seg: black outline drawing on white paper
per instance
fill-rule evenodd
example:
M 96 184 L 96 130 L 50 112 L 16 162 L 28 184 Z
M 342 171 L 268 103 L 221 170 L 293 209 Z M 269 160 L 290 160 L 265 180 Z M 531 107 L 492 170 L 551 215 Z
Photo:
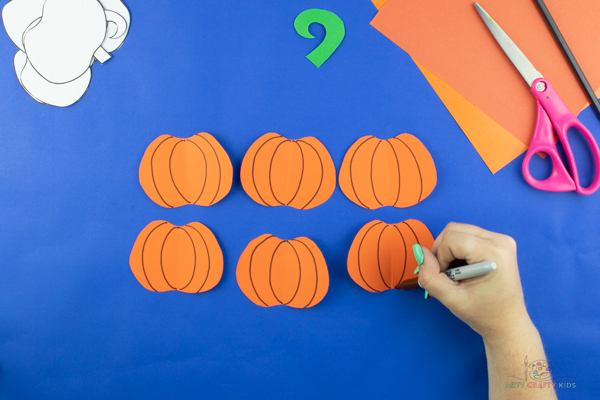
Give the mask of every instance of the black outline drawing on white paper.
M 92 77 L 91 68 L 97 59 L 101 64 L 112 58 L 110 54 L 120 47 L 128 34 L 130 23 L 130 13 L 121 0 L 12 0 L 3 7 L 2 18 L 8 36 L 19 49 L 14 58 L 14 66 L 18 81 L 28 94 L 39 103 L 62 107 L 70 106 L 82 98 L 89 86 Z

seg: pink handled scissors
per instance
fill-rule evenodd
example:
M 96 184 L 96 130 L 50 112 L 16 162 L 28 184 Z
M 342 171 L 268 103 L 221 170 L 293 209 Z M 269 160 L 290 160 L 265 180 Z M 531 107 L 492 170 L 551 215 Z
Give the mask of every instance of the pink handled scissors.
M 537 100 L 537 120 L 532 141 L 524 159 L 522 169 L 525 180 L 533 187 L 541 190 L 561 192 L 566 191 L 575 191 L 580 194 L 587 195 L 594 193 L 600 186 L 600 151 L 597 143 L 590 132 L 570 111 L 547 80 L 535 69 L 531 63 L 520 50 L 481 6 L 476 3 L 475 7 L 490 31 L 503 50 L 529 85 L 533 94 Z M 581 187 L 574 157 L 566 134 L 571 127 L 578 130 L 587 142 L 593 156 L 595 172 L 592 182 L 588 187 Z M 553 166 L 550 176 L 544 180 L 537 180 L 530 173 L 529 166 L 532 156 L 537 152 L 545 153 L 551 158 Z M 570 174 L 559 156 L 554 140 L 553 131 L 557 134 L 562 146 L 569 165 Z

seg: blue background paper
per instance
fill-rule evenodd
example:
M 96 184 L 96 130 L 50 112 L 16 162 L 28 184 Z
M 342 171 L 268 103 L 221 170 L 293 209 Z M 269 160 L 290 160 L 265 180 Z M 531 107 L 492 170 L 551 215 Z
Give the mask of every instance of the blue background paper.
M 412 218 L 425 222 L 436 236 L 449 221 L 462 221 L 513 236 L 518 241 L 520 270 L 529 312 L 541 333 L 556 374 L 571 376 L 577 388 L 558 390 L 562 399 L 599 398 L 600 266 L 600 193 L 588 197 L 535 191 L 522 180 L 520 158 L 492 176 L 409 56 L 368 24 L 377 11 L 369 0 L 328 0 L 305 2 L 182 0 L 176 1 L 128 0 L 133 23 L 127 40 L 105 65 L 94 64 L 92 84 L 82 100 L 66 110 L 38 104 L 20 87 L 11 62 L 17 49 L 3 31 L 0 40 L 0 399 L 349 398 L 388 398 L 479 399 L 487 396 L 487 373 L 482 339 L 435 300 L 423 301 L 423 291 L 368 293 L 350 280 L 345 262 L 353 237 L 365 223 L 379 218 L 391 224 Z M 309 211 L 258 206 L 244 193 L 238 179 L 241 160 L 252 142 L 267 131 L 293 138 L 316 136 L 328 148 L 338 171 L 347 148 L 359 137 L 370 134 L 385 139 L 406 131 L 419 137 L 434 157 L 438 172 L 438 186 L 424 202 L 407 209 L 365 210 L 351 203 L 338 188 L 327 203 Z M 215 206 L 166 209 L 152 203 L 138 183 L 138 167 L 146 146 L 162 133 L 186 138 L 203 130 L 215 136 L 230 155 L 236 172 L 231 193 Z M 148 292 L 137 282 L 128 265 L 130 251 L 139 232 L 153 219 L 180 225 L 196 220 L 210 227 L 221 244 L 226 262 L 222 280 L 213 290 L 199 295 Z M 265 232 L 287 239 L 305 235 L 316 242 L 327 260 L 331 284 L 325 299 L 312 309 L 261 308 L 248 301 L 234 280 L 237 260 L 247 243 Z M 346 40 L 319 70 L 304 57 L 320 42 L 301 38 L 292 27 L 295 16 L 309 7 L 333 11 L 346 23 Z M 600 124 L 590 108 L 579 117 L 599 137 Z M 313 25 L 310 32 L 322 39 L 324 29 Z M 533 168 L 542 173 L 545 165 L 537 159 Z

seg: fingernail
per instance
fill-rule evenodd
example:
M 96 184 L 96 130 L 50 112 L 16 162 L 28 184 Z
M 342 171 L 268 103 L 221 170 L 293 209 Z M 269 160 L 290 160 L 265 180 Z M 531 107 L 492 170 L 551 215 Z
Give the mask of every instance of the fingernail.
M 423 264 L 424 260 L 424 254 L 420 245 L 415 243 L 412 247 L 414 255 L 418 265 L 416 269 L 414 270 L 414 274 L 418 274 L 419 270 L 419 266 Z M 429 294 L 427 290 L 425 290 L 424 298 L 429 300 Z M 417 281 L 420 287 L 422 288 L 422 286 L 419 281 Z
M 424 255 L 421 246 L 418 244 L 414 244 L 412 247 L 414 255 L 418 265 L 420 266 L 424 261 Z

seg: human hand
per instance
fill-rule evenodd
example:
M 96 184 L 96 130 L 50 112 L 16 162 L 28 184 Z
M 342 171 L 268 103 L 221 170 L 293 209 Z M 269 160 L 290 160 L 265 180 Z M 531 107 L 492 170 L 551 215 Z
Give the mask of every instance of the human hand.
M 555 392 L 552 386 L 545 390 L 527 390 L 517 391 L 506 387 L 507 380 L 519 376 L 523 367 L 523 359 L 546 359 L 541 339 L 526 310 L 518 270 L 515 241 L 511 238 L 501 234 L 490 232 L 472 225 L 449 223 L 435 241 L 431 250 L 423 248 L 423 261 L 419 267 L 419 284 L 442 303 L 454 314 L 482 336 L 486 352 L 489 381 L 489 399 L 533 399 L 556 400 Z M 444 272 L 454 259 L 464 259 L 470 264 L 485 261 L 494 261 L 497 266 L 496 270 L 486 275 L 459 281 L 452 281 Z
M 487 231 L 473 225 L 449 223 L 434 242 L 431 250 L 423 248 L 424 260 L 419 269 L 419 284 L 443 304 L 455 315 L 481 335 L 486 342 L 496 342 L 505 341 L 530 332 L 535 329 L 525 307 L 517 262 L 515 241 L 508 236 Z M 490 274 L 460 281 L 451 281 L 444 272 L 454 259 L 464 259 L 469 264 L 485 261 L 494 261 L 498 268 Z

